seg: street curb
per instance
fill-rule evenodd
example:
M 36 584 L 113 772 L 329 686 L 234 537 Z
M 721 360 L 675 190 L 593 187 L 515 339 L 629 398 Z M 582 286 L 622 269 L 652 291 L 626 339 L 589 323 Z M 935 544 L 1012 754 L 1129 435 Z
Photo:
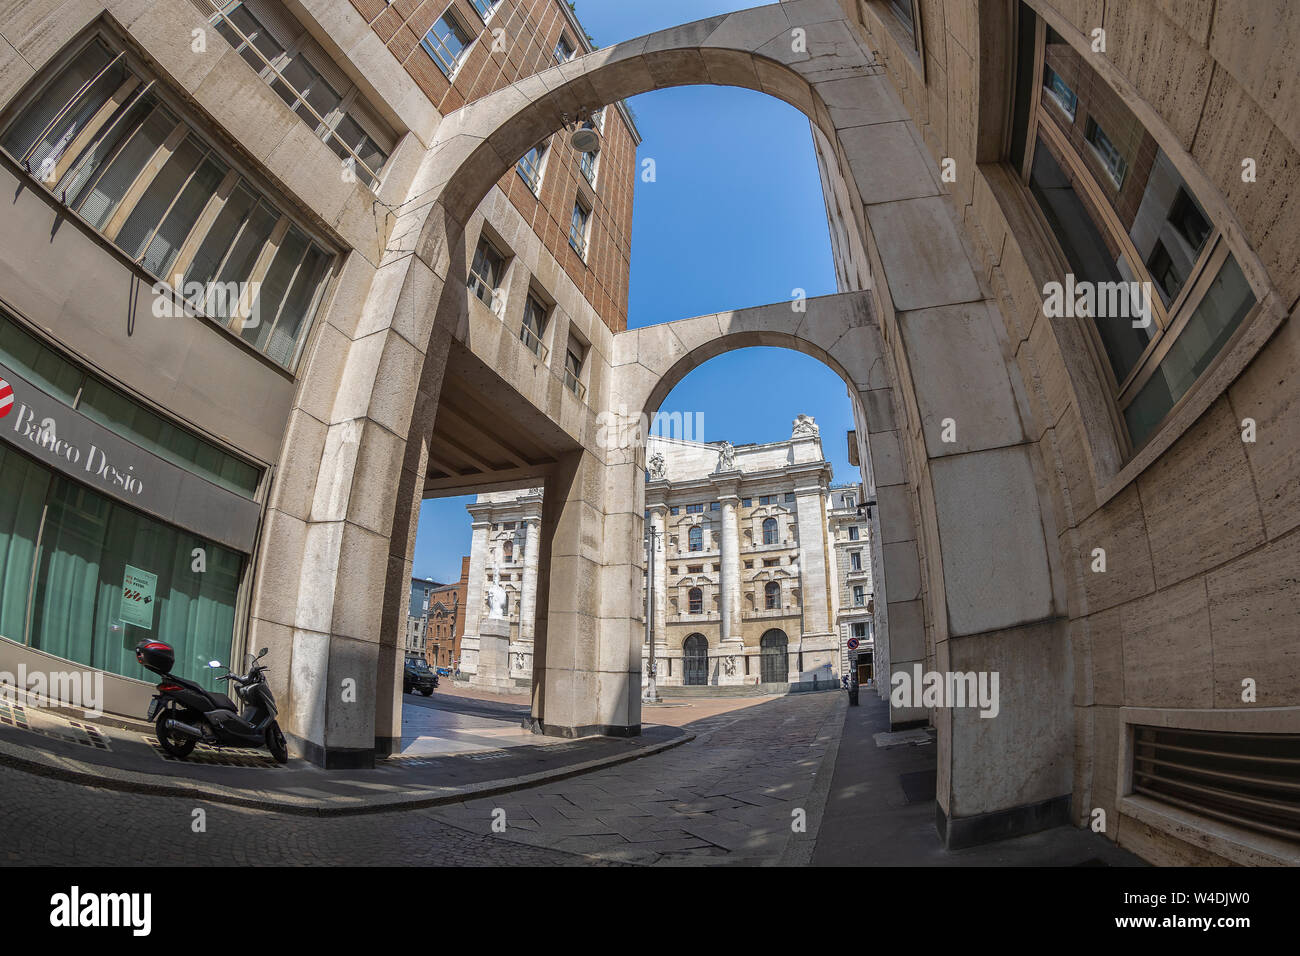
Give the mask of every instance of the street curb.
M 413 795 L 399 795 L 387 798 L 316 800 L 283 797 L 266 791 L 242 790 L 216 784 L 178 781 L 174 778 L 163 784 L 153 775 L 96 766 L 72 759 L 43 754 L 34 757 L 23 748 L 0 740 L 0 764 L 20 771 L 102 789 L 161 796 L 180 797 L 294 815 L 331 817 L 427 808 L 511 792 L 565 779 L 661 753 L 695 740 L 695 734 L 683 733 L 680 737 L 645 747 L 631 753 L 616 754 L 565 767 L 555 771 L 541 771 L 523 776 L 446 788 L 433 795 L 426 791 Z
M 820 826 L 828 800 L 840 744 L 846 723 L 848 705 L 847 694 L 843 694 L 835 712 L 826 719 L 832 723 L 831 739 L 824 754 L 807 801 L 807 831 L 801 840 L 795 840 L 797 834 L 791 833 L 776 865 L 784 867 L 804 867 L 810 865 L 813 858 L 820 833 Z

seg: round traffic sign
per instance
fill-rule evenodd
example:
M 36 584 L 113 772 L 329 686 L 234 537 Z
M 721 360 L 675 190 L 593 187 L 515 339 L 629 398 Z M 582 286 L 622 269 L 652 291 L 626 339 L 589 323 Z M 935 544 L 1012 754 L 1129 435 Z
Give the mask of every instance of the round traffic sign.
M 13 390 L 7 381 L 0 377 L 0 418 L 7 416 L 12 409 L 14 402 Z
M 850 638 L 847 642 L 847 648 L 850 650 L 856 650 L 859 646 L 860 643 L 858 638 L 854 637 L 855 638 Z

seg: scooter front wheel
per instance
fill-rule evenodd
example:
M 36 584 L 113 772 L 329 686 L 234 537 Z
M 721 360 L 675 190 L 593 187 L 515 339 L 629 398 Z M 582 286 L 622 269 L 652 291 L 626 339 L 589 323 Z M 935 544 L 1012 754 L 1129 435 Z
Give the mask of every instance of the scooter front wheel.
M 172 711 L 168 708 L 164 708 L 158 715 L 155 725 L 156 737 L 165 752 L 178 759 L 185 759 L 194 749 L 197 741 L 191 736 L 168 729 L 167 722 L 172 716 Z
M 289 757 L 286 741 L 284 736 L 276 721 L 272 721 L 266 732 L 266 746 L 278 764 L 287 764 Z

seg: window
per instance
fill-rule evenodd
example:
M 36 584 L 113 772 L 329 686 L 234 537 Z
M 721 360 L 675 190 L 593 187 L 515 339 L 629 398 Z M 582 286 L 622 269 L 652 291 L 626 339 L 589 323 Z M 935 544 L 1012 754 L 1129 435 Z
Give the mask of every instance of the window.
M 714 512 L 719 511 L 721 507 L 720 502 L 714 501 L 709 503 L 709 511 Z
M 293 368 L 333 269 L 334 256 L 267 200 L 165 103 L 159 85 L 123 53 L 114 53 L 104 36 L 96 36 L 52 74 L 39 79 L 40 92 L 10 118 L 0 136 L 0 146 L 50 188 L 69 209 L 157 279 L 187 292 L 190 307 L 224 326 L 281 365 Z
M 699 614 L 703 612 L 703 598 L 702 589 L 698 588 L 691 588 L 688 593 L 688 601 L 689 613 L 694 614 Z
M 485 304 L 490 308 L 495 308 L 498 287 L 503 275 L 504 258 L 486 237 L 480 239 L 471 267 L 468 283 L 468 288 Z
M 448 79 L 452 76 L 472 38 L 467 30 L 461 25 L 449 7 L 441 18 L 432 26 L 421 41 L 421 45 Z
M 544 161 L 548 147 L 547 143 L 540 143 L 532 148 L 517 164 L 517 170 L 534 195 L 539 195 Z
M 1071 121 L 1075 119 L 1077 112 L 1078 96 L 1051 67 L 1044 65 L 1044 86 L 1045 90 L 1056 104 L 1068 115 Z
M 503 555 L 503 559 L 505 563 L 514 563 L 514 551 L 513 542 L 509 541 L 504 542 L 502 551 Z
M 697 503 L 695 504 L 688 504 L 686 507 L 686 514 L 703 513 L 703 503 Z
M 853 595 L 853 600 L 854 606 L 865 606 L 865 592 L 863 586 L 854 586 L 852 591 Z
M 851 626 L 851 633 L 854 638 L 863 639 L 866 637 L 866 625 L 863 621 L 862 623 L 853 623 Z
M 853 571 L 858 571 L 862 570 L 862 555 L 860 551 L 854 551 L 850 553 L 850 569 Z
M 843 495 L 843 507 L 848 508 L 854 508 L 856 504 L 856 499 L 854 495 L 848 494 Z
M 585 349 L 577 342 L 570 340 L 566 355 L 564 378 L 565 386 L 576 396 L 580 399 L 584 397 L 586 389 L 580 379 L 583 366 Z
M 687 568 L 687 573 L 694 574 L 703 573 L 703 565 L 688 565 Z
M 697 525 L 690 528 L 688 533 L 689 551 L 694 552 L 703 551 L 702 528 Z
M 784 498 L 785 503 L 795 503 L 795 495 L 792 493 L 785 493 Z
M 912 0 L 888 0 L 890 7 L 900 22 L 910 35 L 914 31 L 914 18 L 912 4 Z
M 768 495 L 759 497 L 759 502 L 760 506 L 765 506 L 773 504 L 777 502 L 777 496 Z
M 780 609 L 781 605 L 781 590 L 780 583 L 775 581 L 769 581 L 764 585 L 765 603 L 765 610 Z
M 669 509 L 671 515 L 675 516 L 680 514 L 680 507 L 674 506 Z
M 553 55 L 556 65 L 565 63 L 574 58 L 575 54 L 575 49 L 565 35 L 561 34 L 554 51 Z
M 779 543 L 779 535 L 777 521 L 773 518 L 767 518 L 762 523 L 763 545 L 773 545 Z
M 471 4 L 486 24 L 503 0 L 470 0 Z
M 569 235 L 569 244 L 582 259 L 586 261 L 590 213 L 579 198 L 574 204 Z
M 780 565 L 780 558 L 770 558 L 768 559 L 763 559 L 763 567 L 775 567 Z
M 1043 88 L 1063 107 L 1071 105 L 1088 117 L 1081 130 L 1059 110 L 1033 102 L 1034 84 L 1018 84 L 1014 114 L 1016 122 L 1009 154 L 1078 287 L 1091 286 L 1097 304 L 1087 328 L 1102 359 L 1099 371 L 1114 400 L 1130 454 L 1146 443 L 1233 340 L 1257 302 L 1223 230 L 1213 223 L 1177 168 L 1134 114 L 1082 56 L 1022 3 L 1020 7 L 1020 74 L 1040 55 L 1045 65 Z
M 1127 169 L 1127 162 L 1119 151 L 1092 117 L 1088 117 L 1086 126 L 1085 139 L 1094 149 L 1098 158 L 1117 187 L 1122 185 Z
M 521 328 L 520 338 L 533 354 L 543 361 L 546 361 L 546 348 L 542 341 L 547 321 L 547 308 L 530 292 L 527 297 Z
M 594 186 L 596 182 L 599 153 L 595 151 L 581 152 L 580 159 L 580 169 L 584 177 L 590 185 Z
M 334 65 L 326 53 L 297 22 L 273 0 L 264 0 L 255 7 L 272 26 L 270 30 L 245 2 L 224 4 L 225 9 L 213 15 L 214 25 L 241 56 L 283 100 L 372 190 L 378 183 L 379 175 L 395 144 L 396 135 L 360 95 L 358 89 Z
M 753 504 L 752 498 L 744 498 L 742 501 L 742 508 L 751 508 Z

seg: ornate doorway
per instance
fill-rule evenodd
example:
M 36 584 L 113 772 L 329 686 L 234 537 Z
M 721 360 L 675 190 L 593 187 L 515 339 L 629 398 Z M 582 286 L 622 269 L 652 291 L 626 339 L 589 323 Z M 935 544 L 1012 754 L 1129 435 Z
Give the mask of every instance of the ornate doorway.
M 683 647 L 684 679 L 684 685 L 708 685 L 708 641 L 702 634 L 692 634 L 686 638 Z
M 788 636 L 778 628 L 765 633 L 761 639 L 761 683 L 789 683 Z

